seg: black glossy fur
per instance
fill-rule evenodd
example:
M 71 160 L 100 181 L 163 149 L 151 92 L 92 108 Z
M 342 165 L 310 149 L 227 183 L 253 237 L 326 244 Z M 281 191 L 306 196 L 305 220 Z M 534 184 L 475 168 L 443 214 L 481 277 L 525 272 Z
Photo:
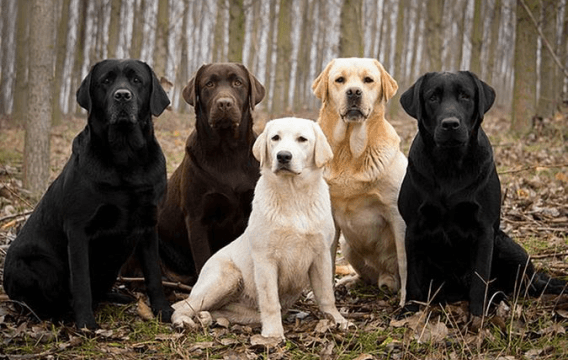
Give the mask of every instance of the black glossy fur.
M 402 95 L 400 102 L 407 113 L 418 120 L 419 131 L 412 144 L 408 157 L 409 163 L 399 197 L 399 209 L 407 225 L 406 244 L 408 263 L 407 300 L 427 301 L 440 288 L 435 301 L 469 300 L 471 314 L 477 316 L 482 314 L 486 297 L 486 284 L 492 280 L 487 293 L 487 301 L 497 290 L 509 294 L 517 287 L 521 292 L 530 282 L 528 294 L 537 295 L 544 291 L 552 293 L 562 293 L 564 283 L 536 272 L 525 250 L 500 230 L 500 211 L 501 191 L 490 142 L 480 125 L 486 112 L 491 108 L 495 98 L 495 91 L 471 72 L 461 71 L 456 73 L 426 73 Z M 409 305 L 407 309 L 416 310 L 417 306 Z
M 168 181 L 168 193 L 159 214 L 160 255 L 165 267 L 175 273 L 168 272 L 168 276 L 176 276 L 179 281 L 192 284 L 207 259 L 214 253 L 241 235 L 246 227 L 251 210 L 254 188 L 259 177 L 259 164 L 252 154 L 254 140 L 252 110 L 264 97 L 265 89 L 243 65 L 234 63 L 215 63 L 202 66 L 183 90 L 184 99 L 195 108 L 196 118 L 195 130 L 187 139 L 184 159 Z
M 105 297 L 111 288 L 123 263 L 135 252 L 143 268 L 148 292 L 154 313 L 166 321 L 170 320 L 172 310 L 164 295 L 159 265 L 157 231 L 157 206 L 165 194 L 166 184 L 165 158 L 154 135 L 152 115 L 159 116 L 170 102 L 148 64 L 135 60 L 105 60 L 96 64 L 82 83 L 77 93 L 77 102 L 89 112 L 87 127 L 73 140 L 71 156 L 61 173 L 51 185 L 10 247 L 6 257 L 4 273 L 4 287 L 11 299 L 24 302 L 41 317 L 60 318 L 72 310 L 77 328 L 97 328 L 92 307 Z

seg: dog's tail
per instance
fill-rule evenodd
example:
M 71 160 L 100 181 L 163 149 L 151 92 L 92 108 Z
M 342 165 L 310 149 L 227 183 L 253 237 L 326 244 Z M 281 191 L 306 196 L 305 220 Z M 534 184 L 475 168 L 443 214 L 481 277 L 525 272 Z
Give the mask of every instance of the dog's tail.
M 499 230 L 495 238 L 495 244 L 493 262 L 493 274 L 497 277 L 498 285 L 501 288 L 507 293 L 515 293 L 521 295 L 527 294 L 534 297 L 538 297 L 544 293 L 549 294 L 557 294 L 568 293 L 568 283 L 561 279 L 551 277 L 545 273 L 536 270 L 528 254 L 522 246 L 517 243 L 501 230 Z

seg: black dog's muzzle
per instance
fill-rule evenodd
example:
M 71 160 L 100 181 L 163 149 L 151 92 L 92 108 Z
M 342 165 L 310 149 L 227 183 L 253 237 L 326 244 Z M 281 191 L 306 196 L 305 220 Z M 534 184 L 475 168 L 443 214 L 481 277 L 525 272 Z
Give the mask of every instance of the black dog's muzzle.
M 442 119 L 439 124 L 436 128 L 435 133 L 435 140 L 438 145 L 445 147 L 453 147 L 460 146 L 464 144 L 468 141 L 468 132 L 466 128 L 462 123 L 460 119 L 454 116 L 450 116 Z
M 135 124 L 137 121 L 137 103 L 136 103 L 133 91 L 125 87 L 120 87 L 112 92 L 109 101 L 110 105 L 108 107 L 108 116 L 110 124 L 124 123 Z

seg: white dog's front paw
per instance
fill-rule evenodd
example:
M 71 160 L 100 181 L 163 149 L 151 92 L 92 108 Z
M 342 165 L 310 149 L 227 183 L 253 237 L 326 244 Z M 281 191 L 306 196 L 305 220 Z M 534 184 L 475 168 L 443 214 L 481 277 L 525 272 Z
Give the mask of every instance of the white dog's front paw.
M 336 324 L 340 330 L 345 331 L 346 331 L 350 329 L 355 329 L 357 328 L 355 324 L 345 319 L 346 318 L 341 317 L 341 318 L 336 320 Z
M 172 315 L 171 319 L 174 326 L 174 327 L 179 328 L 184 328 L 188 327 L 192 329 L 198 328 L 197 327 L 197 326 L 190 316 L 189 316 L 185 313 L 182 311 L 176 310 Z
M 279 339 L 277 340 L 283 341 L 285 340 L 284 331 L 284 330 L 281 324 L 277 325 L 264 325 L 263 323 L 261 335 L 266 338 Z

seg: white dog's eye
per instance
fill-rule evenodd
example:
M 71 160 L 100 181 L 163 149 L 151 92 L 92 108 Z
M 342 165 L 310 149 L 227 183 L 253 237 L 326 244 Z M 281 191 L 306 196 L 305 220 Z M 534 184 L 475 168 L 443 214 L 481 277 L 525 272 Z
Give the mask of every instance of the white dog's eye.
M 340 77 L 335 80 L 337 83 L 343 83 L 345 81 L 344 77 Z
M 280 136 L 279 135 L 275 135 L 270 139 L 273 141 L 278 141 L 280 140 Z
M 369 77 L 365 77 L 364 80 L 365 83 L 372 83 L 374 82 L 373 78 Z
M 298 142 L 302 143 L 308 141 L 308 139 L 302 136 L 299 136 L 297 139 Z

